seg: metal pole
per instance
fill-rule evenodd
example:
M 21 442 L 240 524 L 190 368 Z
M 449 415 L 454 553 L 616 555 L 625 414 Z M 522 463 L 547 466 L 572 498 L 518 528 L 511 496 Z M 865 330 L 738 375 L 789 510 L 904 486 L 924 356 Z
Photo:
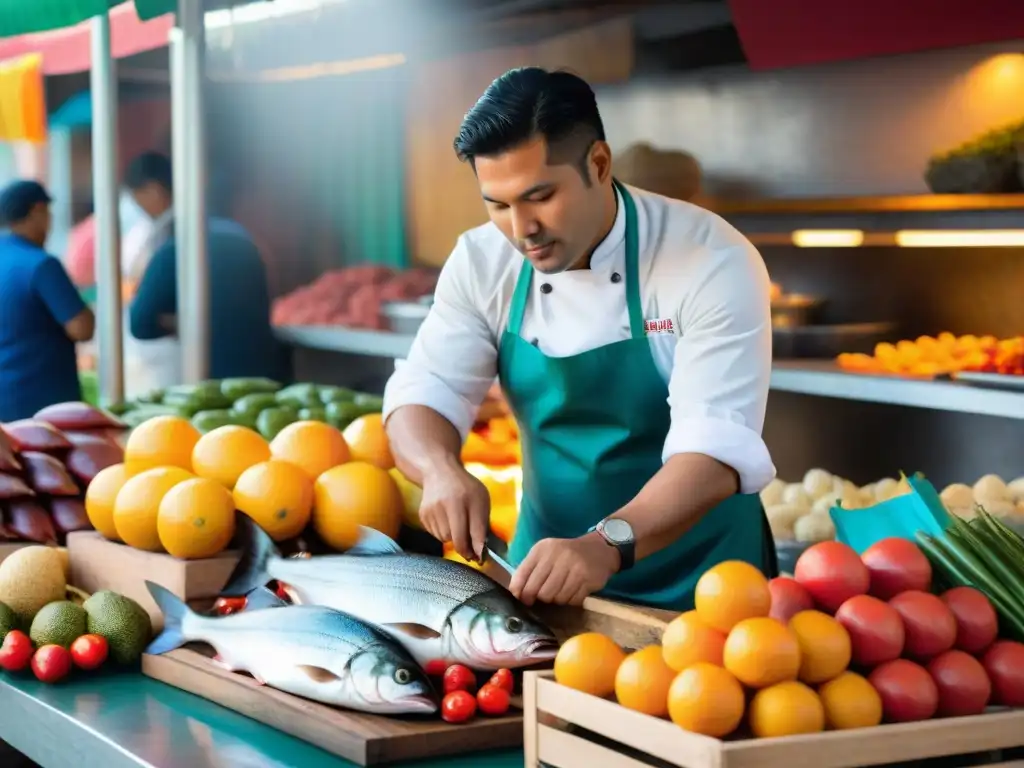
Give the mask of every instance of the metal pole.
M 186 81 L 184 67 L 184 47 L 182 29 L 175 27 L 170 30 L 169 52 L 170 56 L 172 145 L 172 170 L 175 200 L 174 233 L 176 248 L 176 288 L 178 325 L 177 333 L 180 343 L 181 369 L 186 381 L 189 367 L 186 363 L 185 338 L 187 319 L 192 315 L 189 288 L 189 270 L 190 262 L 186 255 L 188 250 L 188 216 L 184 204 L 188 187 L 187 179 L 189 168 L 186 156 L 188 141 L 188 117 L 185 96 Z
M 90 77 L 92 108 L 92 150 L 96 269 L 99 386 L 101 402 L 107 405 L 121 401 L 124 395 L 124 380 L 122 334 L 122 283 L 121 270 L 117 146 L 117 87 L 115 66 L 111 53 L 111 32 L 109 16 L 104 14 L 91 19 L 91 68 Z
M 175 151 L 182 156 L 176 160 L 176 169 L 182 170 L 183 178 L 175 180 L 176 241 L 179 270 L 177 275 L 179 304 L 178 324 L 183 356 L 183 373 L 186 384 L 208 378 L 210 341 L 206 209 L 206 144 L 204 90 L 205 37 L 204 14 L 202 4 L 193 0 L 179 0 L 177 49 L 174 61 L 176 69 L 172 74 L 172 86 L 180 89 L 173 105 L 184 113 L 185 121 L 175 120 Z M 181 312 L 182 306 L 187 307 L 187 312 Z

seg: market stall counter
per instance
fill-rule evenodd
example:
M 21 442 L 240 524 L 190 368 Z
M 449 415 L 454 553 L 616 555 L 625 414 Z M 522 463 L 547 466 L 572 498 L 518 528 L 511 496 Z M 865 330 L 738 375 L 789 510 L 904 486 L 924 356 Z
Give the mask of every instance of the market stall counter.
M 264 768 L 347 768 L 354 764 L 213 703 L 130 671 L 70 679 L 60 685 L 46 685 L 29 676 L 4 675 L 0 680 L 0 738 L 45 768 L 137 768 L 225 768 L 229 766 L 257 766 Z M 419 768 L 510 768 L 525 764 L 522 750 L 504 750 L 402 764 Z

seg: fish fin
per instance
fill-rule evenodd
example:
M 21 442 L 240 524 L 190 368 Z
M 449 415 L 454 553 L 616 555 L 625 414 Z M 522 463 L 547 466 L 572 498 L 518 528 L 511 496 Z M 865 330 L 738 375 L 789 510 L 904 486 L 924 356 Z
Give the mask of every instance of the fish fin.
M 437 632 L 431 628 L 421 624 L 409 622 L 403 622 L 401 623 L 392 623 L 380 625 L 384 627 L 406 635 L 416 639 L 436 639 L 442 636 Z
M 342 678 L 331 671 L 321 667 L 309 665 L 298 665 L 296 668 L 316 683 L 328 683 L 338 681 Z
M 403 552 L 402 548 L 392 539 L 385 534 L 365 526 L 359 526 L 359 537 L 354 546 L 345 551 L 345 555 L 362 556 L 368 555 L 399 554 Z
M 267 568 L 270 561 L 281 556 L 270 536 L 246 515 L 240 513 L 238 525 L 242 542 L 242 556 L 227 584 L 221 592 L 221 596 L 238 596 L 247 595 L 257 588 L 265 587 L 270 579 L 267 573 Z
M 146 649 L 146 653 L 156 655 L 162 654 L 183 646 L 187 641 L 182 632 L 182 623 L 192 612 L 184 602 L 171 592 L 158 584 L 147 580 L 145 585 L 164 616 L 164 628 L 160 635 L 153 640 Z
M 286 606 L 287 603 L 266 587 L 260 587 L 250 592 L 246 597 L 246 603 L 244 611 L 256 610 Z

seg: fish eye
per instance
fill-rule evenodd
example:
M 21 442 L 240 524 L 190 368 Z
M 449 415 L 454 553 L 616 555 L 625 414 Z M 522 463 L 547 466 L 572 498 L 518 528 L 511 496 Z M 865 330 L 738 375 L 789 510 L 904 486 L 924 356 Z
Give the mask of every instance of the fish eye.
M 412 673 L 407 668 L 399 668 L 395 670 L 394 677 L 395 682 L 401 685 L 409 684 L 412 680 Z
M 517 633 L 523 630 L 523 620 L 517 617 L 513 616 L 507 618 L 505 624 L 506 630 L 511 633 Z

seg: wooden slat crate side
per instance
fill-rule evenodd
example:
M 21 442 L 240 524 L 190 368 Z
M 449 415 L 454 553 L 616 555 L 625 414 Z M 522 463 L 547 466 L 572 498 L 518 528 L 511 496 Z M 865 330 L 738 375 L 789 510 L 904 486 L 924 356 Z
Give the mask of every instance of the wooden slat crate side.
M 559 768 L 632 768 L 656 766 L 678 766 L 682 768 L 790 768 L 797 765 L 812 765 L 816 768 L 855 768 L 948 757 L 979 755 L 978 764 L 989 764 L 1002 758 L 1001 750 L 1024 745 L 1024 710 L 994 711 L 980 715 L 768 739 L 718 740 L 686 732 L 667 721 L 633 712 L 614 703 L 558 685 L 550 672 L 529 673 L 526 684 L 533 687 L 532 701 L 524 697 L 524 721 L 530 728 L 524 735 L 528 768 L 549 765 Z

